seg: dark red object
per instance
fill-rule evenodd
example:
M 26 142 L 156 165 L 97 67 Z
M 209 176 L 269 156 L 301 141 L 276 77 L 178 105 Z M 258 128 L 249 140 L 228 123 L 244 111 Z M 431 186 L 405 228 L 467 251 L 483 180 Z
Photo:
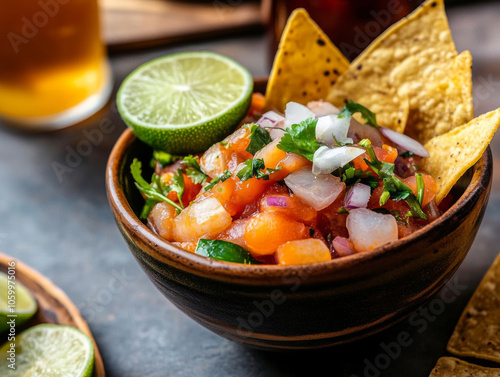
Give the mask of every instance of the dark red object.
M 270 4 L 268 8 L 270 12 L 269 23 L 269 28 L 271 36 L 271 49 L 274 55 L 287 19 L 291 12 L 297 8 L 305 8 L 313 19 L 325 32 L 346 57 L 351 61 L 355 58 L 379 35 L 391 25 L 407 15 L 423 2 L 420 0 L 269 0 Z

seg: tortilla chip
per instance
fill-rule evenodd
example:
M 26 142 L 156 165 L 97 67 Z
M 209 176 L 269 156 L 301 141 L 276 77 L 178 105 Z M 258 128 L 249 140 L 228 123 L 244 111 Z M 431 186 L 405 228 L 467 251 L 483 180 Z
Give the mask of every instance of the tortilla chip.
M 436 202 L 439 204 L 446 196 L 463 174 L 479 160 L 487 148 L 500 124 L 500 109 L 484 114 L 468 123 L 445 134 L 435 137 L 424 145 L 430 154 L 430 157 L 423 160 L 421 168 L 432 176 L 436 181 L 438 188 L 436 195 Z
M 335 46 L 304 9 L 297 9 L 291 15 L 284 30 L 271 72 L 266 95 L 266 109 L 284 112 L 287 102 L 294 101 L 304 104 L 311 101 L 325 98 L 336 81 L 338 76 L 347 70 L 349 62 Z
M 434 129 L 439 121 L 443 121 L 443 115 L 433 110 L 442 102 L 459 101 L 446 96 L 439 96 L 429 101 L 428 92 L 420 90 L 434 71 L 447 69 L 457 54 L 444 9 L 443 0 L 428 0 L 412 14 L 396 23 L 379 37 L 351 64 L 349 68 L 337 81 L 327 99 L 335 105 L 341 107 L 346 100 L 352 100 L 360 103 L 376 113 L 379 124 L 401 132 L 406 130 L 400 115 L 406 96 L 410 101 L 410 118 L 412 118 L 412 127 L 418 130 L 418 134 L 424 134 L 421 130 Z M 463 117 L 459 117 L 456 124 L 452 123 L 450 127 L 463 125 Z M 412 111 L 419 108 L 419 116 L 412 116 Z M 416 137 L 421 141 L 425 138 Z
M 450 357 L 443 357 L 438 360 L 436 365 L 429 376 L 430 377 L 500 377 L 500 369 L 483 367 L 478 365 L 468 363 L 461 360 Z
M 492 361 L 500 363 L 500 253 L 486 274 L 467 305 L 453 333 L 447 346 L 448 351 L 459 356 L 473 357 Z
M 404 84 L 399 91 L 407 90 L 410 101 L 410 113 L 406 133 L 410 136 L 419 140 L 424 143 L 434 137 L 445 133 L 470 121 L 473 117 L 472 76 L 471 68 L 472 58 L 469 51 L 465 51 L 450 62 L 437 65 L 423 71 L 419 80 Z

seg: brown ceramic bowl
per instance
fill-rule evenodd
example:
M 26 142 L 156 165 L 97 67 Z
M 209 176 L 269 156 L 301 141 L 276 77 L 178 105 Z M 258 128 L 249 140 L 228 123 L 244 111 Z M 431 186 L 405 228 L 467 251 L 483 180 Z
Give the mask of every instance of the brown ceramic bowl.
M 281 267 L 269 265 L 249 266 L 208 259 L 183 250 L 160 238 L 147 228 L 138 217 L 144 201 L 134 185 L 128 168 L 135 157 L 147 167 L 152 155 L 152 149 L 136 139 L 131 130 L 126 130 L 117 142 L 109 158 L 106 181 L 109 201 L 117 223 L 134 256 L 158 289 L 172 302 L 189 316 L 215 333 L 238 342 L 263 349 L 301 349 L 325 347 L 354 341 L 378 332 L 404 319 L 422 305 L 448 281 L 461 264 L 472 244 L 482 220 L 490 192 L 492 177 L 492 157 L 489 149 L 455 186 L 454 195 L 458 200 L 443 216 L 429 225 L 407 237 L 369 252 L 316 264 Z

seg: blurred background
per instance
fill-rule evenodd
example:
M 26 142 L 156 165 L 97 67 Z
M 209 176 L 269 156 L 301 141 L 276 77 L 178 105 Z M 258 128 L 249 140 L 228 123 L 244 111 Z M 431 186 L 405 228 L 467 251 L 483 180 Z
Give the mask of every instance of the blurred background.
M 500 214 L 500 134 L 491 143 L 495 166 L 490 203 L 476 240 L 466 260 L 456 275 L 466 290 L 420 333 L 406 323 L 345 352 L 323 352 L 292 357 L 268 354 L 243 348 L 216 336 L 193 322 L 162 297 L 151 284 L 132 258 L 115 225 L 107 202 L 104 180 L 107 159 L 115 142 L 125 127 L 118 114 L 114 97 L 121 82 L 137 66 L 154 58 L 181 51 L 196 50 L 216 51 L 234 58 L 245 66 L 257 77 L 268 76 L 278 40 L 287 17 L 294 7 L 304 6 L 350 60 L 354 59 L 372 39 L 420 4 L 419 0 L 265 0 L 261 1 L 227 0 L 186 1 L 149 0 L 18 0 L 0 2 L 0 177 L 0 251 L 18 258 L 46 275 L 65 291 L 78 307 L 89 324 L 100 347 L 109 376 L 299 376 L 326 368 L 333 375 L 362 375 L 363 360 L 371 360 L 380 350 L 380 344 L 391 340 L 398 331 L 410 331 L 415 342 L 392 361 L 384 376 L 427 376 L 438 357 L 446 354 L 446 343 L 461 311 L 498 251 Z M 450 25 L 458 51 L 470 50 L 472 54 L 475 110 L 476 116 L 500 107 L 500 1 L 455 1 L 446 1 Z M 119 289 L 110 289 L 117 276 L 121 277 Z

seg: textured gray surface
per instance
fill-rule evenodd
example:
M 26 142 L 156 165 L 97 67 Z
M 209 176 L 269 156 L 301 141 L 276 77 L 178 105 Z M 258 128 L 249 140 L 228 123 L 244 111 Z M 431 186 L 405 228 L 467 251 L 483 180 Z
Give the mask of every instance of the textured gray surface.
M 324 351 L 289 354 L 266 353 L 245 348 L 214 335 L 188 318 L 159 294 L 133 259 L 115 225 L 106 199 L 104 179 L 105 165 L 112 146 L 124 128 L 112 101 L 105 109 L 81 126 L 49 134 L 25 134 L 0 126 L 0 251 L 16 257 L 40 271 L 65 291 L 79 308 L 88 322 L 102 353 L 108 377 L 161 376 L 292 376 L 313 375 L 323 369 L 331 376 L 427 376 L 438 357 L 446 354 L 445 345 L 460 314 L 470 296 L 500 248 L 500 134 L 494 140 L 495 180 L 489 206 L 475 242 L 467 258 L 455 276 L 456 300 L 442 305 L 436 301 L 428 309 L 427 320 L 424 312 L 417 313 L 412 322 L 406 321 L 385 333 L 354 345 Z M 498 20 L 500 5 L 490 4 L 449 10 L 450 20 L 458 49 L 471 49 L 474 57 L 476 115 L 500 106 L 500 45 L 491 41 L 500 34 Z M 214 50 L 236 58 L 257 75 L 267 75 L 266 43 L 262 36 L 242 37 L 174 48 L 141 51 L 112 57 L 115 80 L 118 85 L 126 74 L 141 63 L 158 56 L 181 50 Z M 59 180 L 53 169 L 54 162 L 65 164 L 70 149 L 76 150 L 88 137 L 82 132 L 96 130 L 102 121 L 114 130 L 102 138 L 81 161 L 74 161 L 73 171 L 64 173 Z M 412 344 L 397 351 L 392 343 L 406 333 Z M 365 369 L 370 362 L 385 367 Z M 384 347 L 392 344 L 389 353 Z

